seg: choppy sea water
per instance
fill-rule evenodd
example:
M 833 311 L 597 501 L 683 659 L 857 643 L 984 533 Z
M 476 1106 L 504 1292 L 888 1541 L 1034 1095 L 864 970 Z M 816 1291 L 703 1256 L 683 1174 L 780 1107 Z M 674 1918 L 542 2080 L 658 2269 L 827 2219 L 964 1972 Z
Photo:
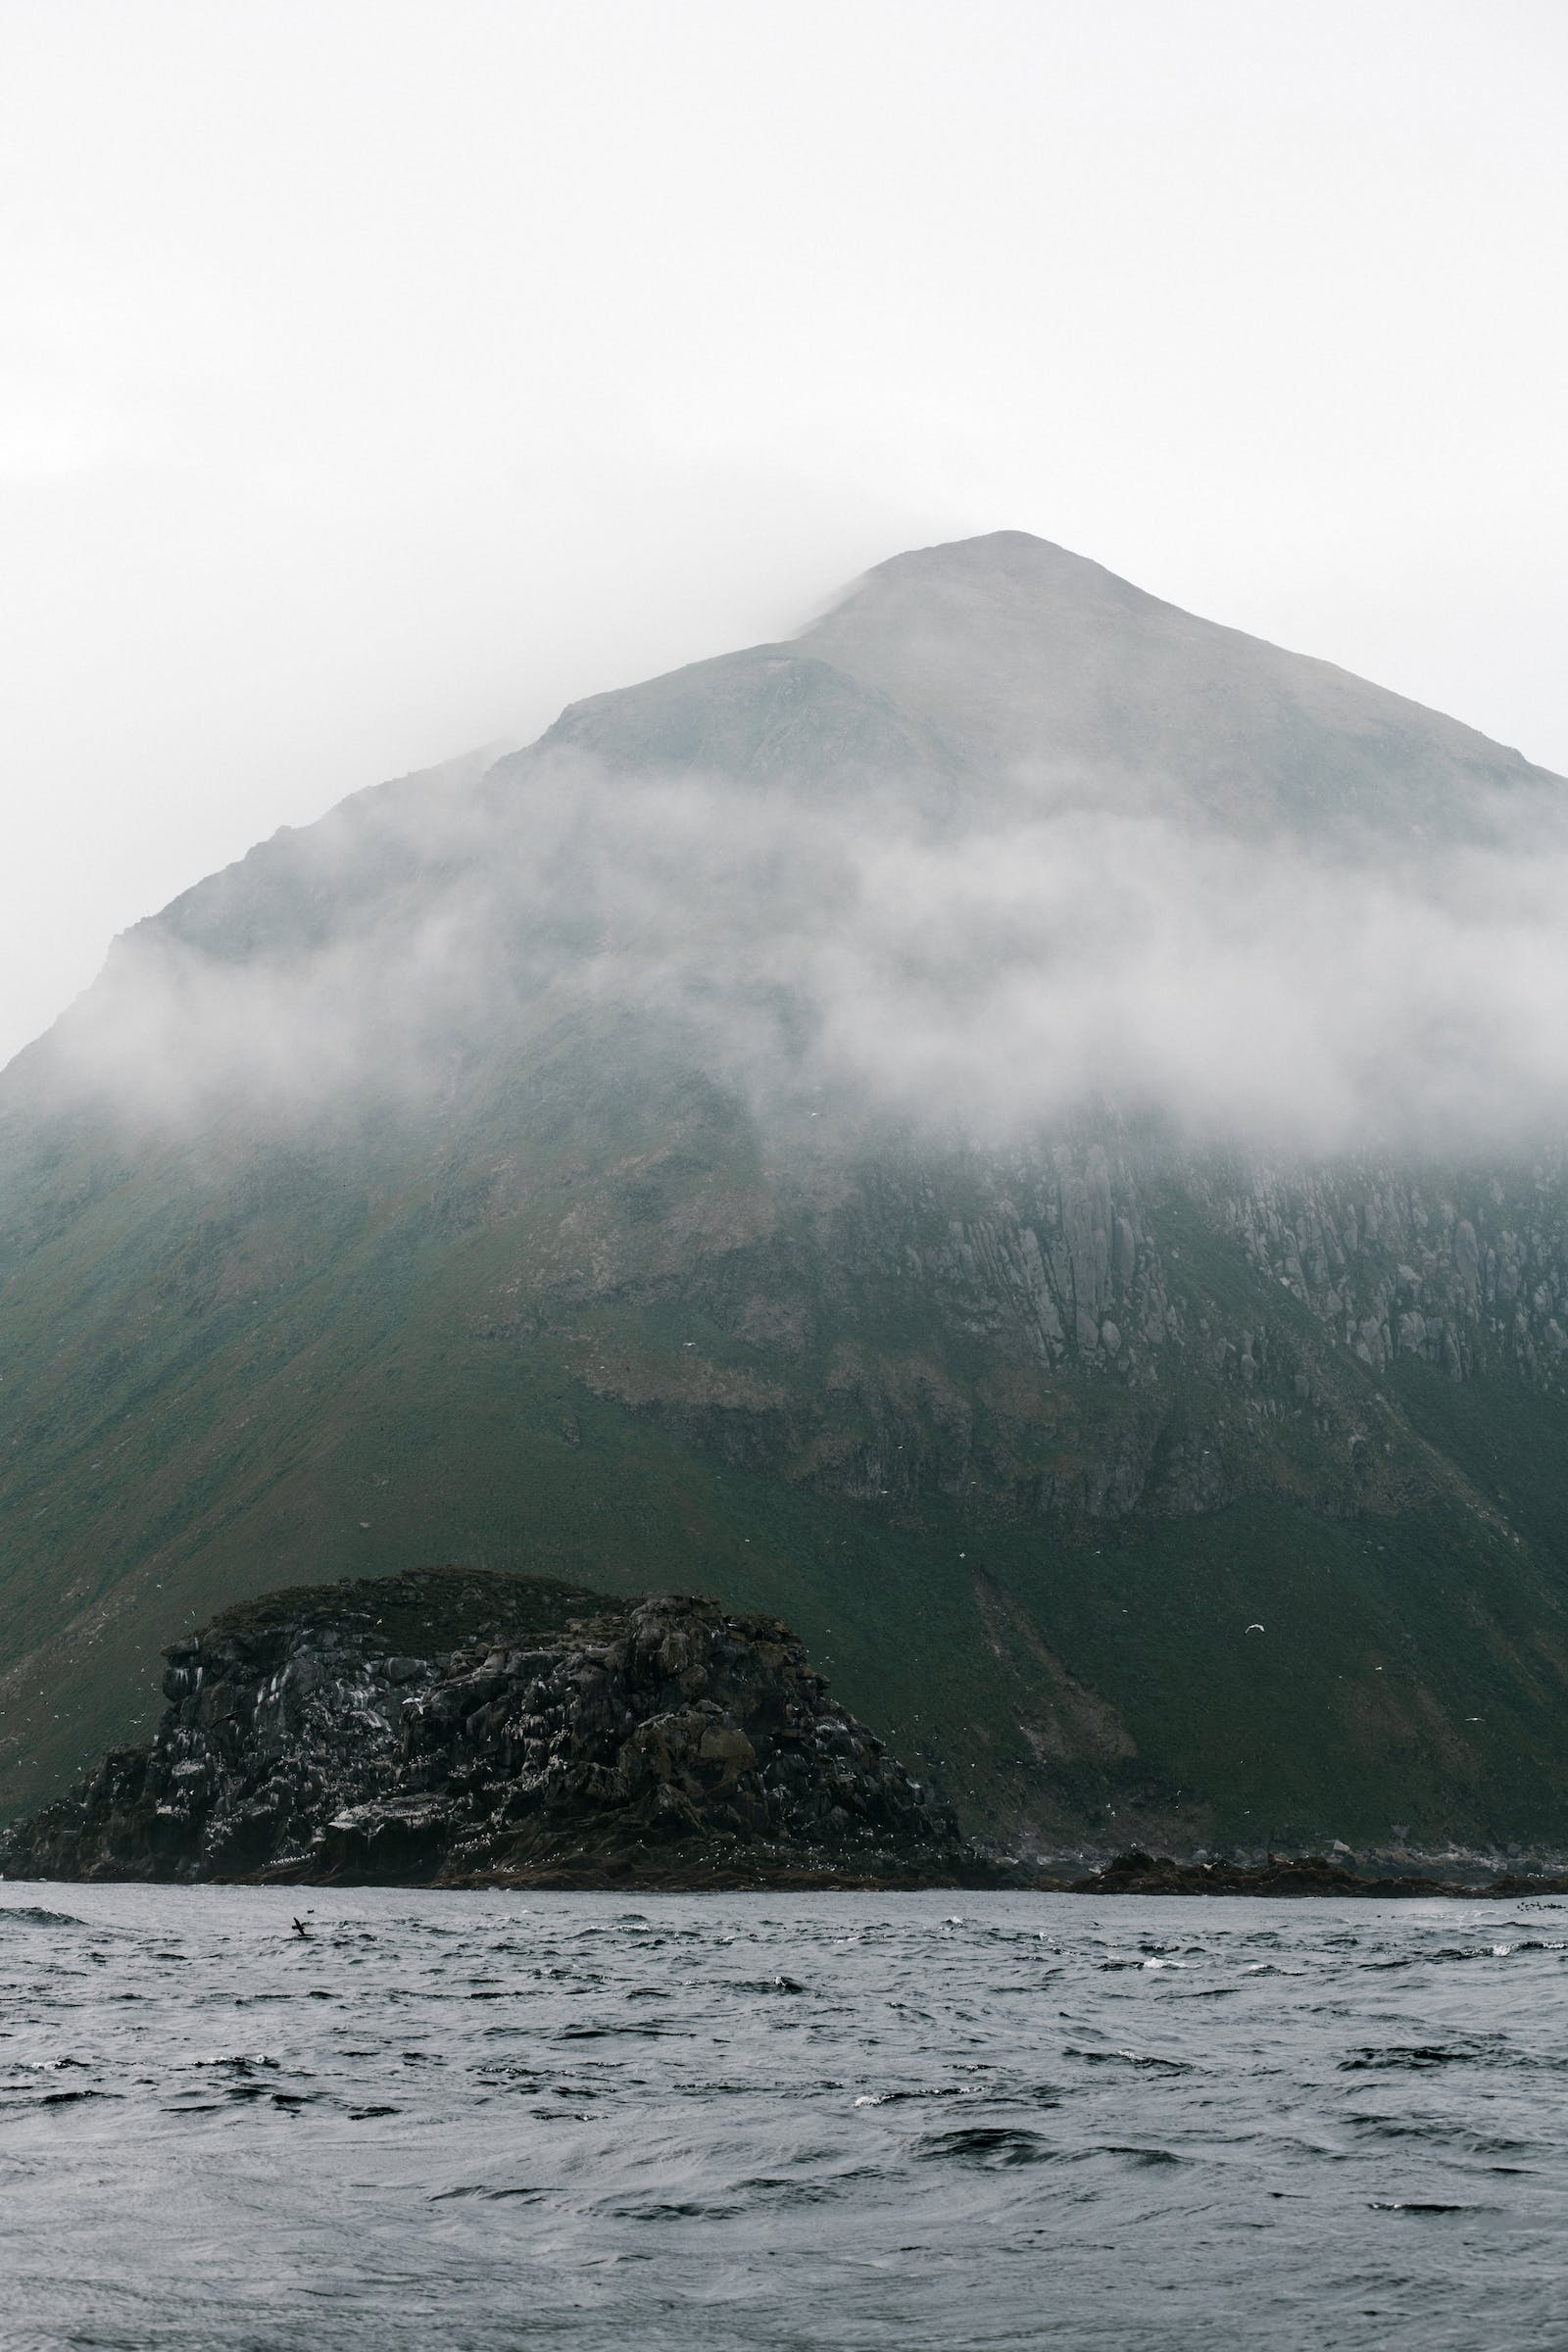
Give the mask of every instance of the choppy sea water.
M 1290 1902 L 931 1894 L 670 1897 L 67 1887 L 0 1884 L 0 2340 L 10 2352 L 56 2346 L 336 2352 L 339 2347 L 894 2348 L 1108 2347 L 1562 2347 L 1568 2328 L 1568 1904 Z

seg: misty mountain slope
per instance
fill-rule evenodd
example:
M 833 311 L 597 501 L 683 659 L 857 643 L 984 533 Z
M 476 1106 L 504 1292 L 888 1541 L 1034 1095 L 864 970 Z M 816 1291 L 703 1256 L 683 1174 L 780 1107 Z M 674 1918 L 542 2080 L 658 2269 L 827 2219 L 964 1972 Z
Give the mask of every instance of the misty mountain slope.
M 783 646 L 760 648 L 690 666 L 636 688 L 613 692 L 570 706 L 541 741 L 540 753 L 571 750 L 614 764 L 678 772 L 714 773 L 736 778 L 780 778 L 796 789 L 880 775 L 896 777 L 905 790 L 921 778 L 944 776 L 950 768 L 939 737 L 884 692 L 828 662 L 801 656 Z M 492 783 L 498 788 L 529 756 L 499 763 Z
M 7 1806 L 35 1799 L 146 1716 L 137 1676 L 165 1640 L 230 1599 L 284 1583 L 448 1561 L 525 1566 L 618 1590 L 701 1588 L 791 1618 L 865 1715 L 979 1828 L 1040 1843 L 1556 1840 L 1568 1796 L 1564 1358 L 1568 1355 L 1568 1200 L 1552 1131 L 1559 1046 L 1518 994 L 1548 970 L 1561 892 L 1553 779 L 1433 713 L 1174 611 L 1044 544 L 1006 534 L 887 564 L 794 648 L 759 648 L 573 707 L 540 743 L 476 774 L 406 779 L 265 846 L 120 942 L 99 986 L 0 1080 L 0 1761 Z
M 999 534 L 893 558 L 806 634 L 801 643 L 921 716 L 971 764 L 1004 771 L 1037 762 L 1056 771 L 1080 762 L 1096 773 L 1181 791 L 1212 814 L 1242 828 L 1282 826 L 1319 832 L 1351 822 L 1418 836 L 1473 824 L 1477 791 L 1557 785 L 1559 780 L 1469 728 L 1340 669 L 1183 612 L 1088 561 L 1021 532 Z

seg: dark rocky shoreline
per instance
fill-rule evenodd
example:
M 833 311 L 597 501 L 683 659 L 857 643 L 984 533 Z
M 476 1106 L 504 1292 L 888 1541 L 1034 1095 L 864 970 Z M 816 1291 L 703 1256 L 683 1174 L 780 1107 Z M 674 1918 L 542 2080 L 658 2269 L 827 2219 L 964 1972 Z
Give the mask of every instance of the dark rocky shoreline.
M 1407 1898 L 1501 1898 L 1568 1894 L 1568 1879 L 1544 1876 L 1538 1879 L 1509 1874 L 1479 1884 L 1416 1874 L 1378 1876 L 1352 1871 L 1323 1856 L 1270 1857 L 1261 1863 L 1182 1862 L 1133 1849 L 1115 1856 L 1103 1869 L 1088 1876 L 1052 1885 L 1055 1891 L 1098 1894 Z
M 1568 1893 L 1568 1879 L 1504 1876 L 1482 1886 L 1418 1875 L 1370 1876 L 1320 1856 L 1186 1863 L 1133 1849 L 1081 1876 L 977 1848 L 858 1722 L 834 1705 L 788 1626 L 773 1618 L 728 1614 L 711 1598 L 664 1594 L 626 1601 L 545 1579 L 453 1569 L 277 1592 L 234 1608 L 166 1651 L 167 1717 L 149 1745 L 112 1750 L 85 1784 L 0 1836 L 0 1868 L 7 1877 L 60 1880 L 661 1890 L 996 1888 L 1101 1895 L 1410 1897 Z

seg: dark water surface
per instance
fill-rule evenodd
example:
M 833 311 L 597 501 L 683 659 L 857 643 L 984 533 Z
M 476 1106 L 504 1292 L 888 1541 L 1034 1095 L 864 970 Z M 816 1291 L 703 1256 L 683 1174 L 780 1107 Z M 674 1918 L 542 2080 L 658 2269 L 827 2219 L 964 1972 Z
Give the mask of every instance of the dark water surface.
M 0 2344 L 23 2347 L 1563 2347 L 1568 2334 L 1568 1906 L 929 1895 L 662 1897 L 61 1887 L 0 1884 Z M 309 1903 L 311 1940 L 288 1930 Z

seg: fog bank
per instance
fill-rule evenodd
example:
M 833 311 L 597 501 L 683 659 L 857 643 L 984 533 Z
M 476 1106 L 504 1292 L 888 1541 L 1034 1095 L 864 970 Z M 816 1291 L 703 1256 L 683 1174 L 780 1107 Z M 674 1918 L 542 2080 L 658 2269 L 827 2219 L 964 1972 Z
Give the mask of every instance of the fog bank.
M 418 1110 L 461 1102 L 481 1061 L 518 1054 L 562 1021 L 623 1014 L 744 1096 L 766 1124 L 811 1100 L 990 1146 L 1012 1146 L 1094 1103 L 1156 1117 L 1193 1142 L 1319 1154 L 1363 1149 L 1463 1155 L 1520 1151 L 1560 1130 L 1568 1095 L 1568 822 L 1546 789 L 1492 799 L 1462 840 L 1418 848 L 1373 837 L 1236 836 L 1155 779 L 1121 794 L 1092 775 L 1031 773 L 945 808 L 895 775 L 748 785 L 713 775 L 623 773 L 577 753 L 544 750 L 473 781 L 421 783 L 349 804 L 320 829 L 280 839 L 119 944 L 105 979 L 56 1031 L 48 1057 L 59 1082 L 158 1127 L 237 1114 L 265 1129 L 380 1101 Z

